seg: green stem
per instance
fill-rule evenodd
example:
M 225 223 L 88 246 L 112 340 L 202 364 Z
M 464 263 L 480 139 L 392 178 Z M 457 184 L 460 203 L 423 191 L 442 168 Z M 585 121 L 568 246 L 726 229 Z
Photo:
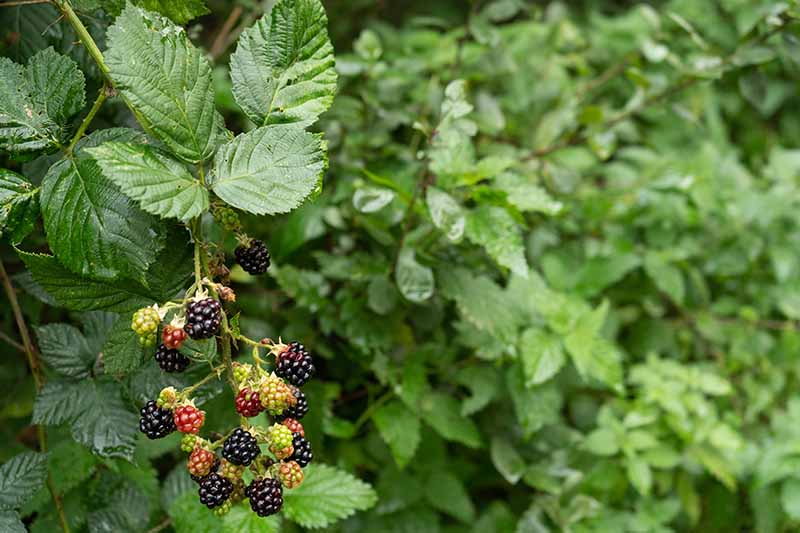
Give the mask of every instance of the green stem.
M 79 39 L 86 48 L 89 54 L 98 66 L 104 76 L 113 87 L 113 82 L 110 76 L 110 71 L 107 65 L 105 64 L 103 55 L 87 29 L 73 9 L 68 0 L 53 0 L 75 31 Z
M 182 390 L 182 395 L 187 396 L 191 394 L 197 389 L 215 378 L 219 378 L 220 371 L 224 368 L 224 365 L 219 365 L 213 368 L 211 373 L 207 376 L 198 382 L 189 387 Z
M 374 402 L 373 401 L 357 420 L 354 425 L 354 432 L 357 432 L 371 417 L 377 409 L 387 402 L 394 396 L 394 392 L 390 390 L 384 394 Z
M 13 286 L 2 261 L 0 259 L 0 277 L 14 316 L 22 341 L 27 360 L 37 391 L 41 390 L 44 384 L 44 380 L 38 358 L 26 323 Z M 70 529 L 65 514 L 61 498 L 58 494 L 49 470 L 46 483 L 52 499 L 55 505 L 60 527 L 64 533 L 69 533 Z M 44 426 L 40 424 L 37 428 L 37 435 L 40 452 L 47 452 L 47 441 Z
M 66 149 L 67 153 L 72 153 L 75 146 L 85 133 L 88 127 L 103 104 L 108 96 L 108 85 L 104 84 L 99 93 L 91 109 L 80 125 L 67 148 Z

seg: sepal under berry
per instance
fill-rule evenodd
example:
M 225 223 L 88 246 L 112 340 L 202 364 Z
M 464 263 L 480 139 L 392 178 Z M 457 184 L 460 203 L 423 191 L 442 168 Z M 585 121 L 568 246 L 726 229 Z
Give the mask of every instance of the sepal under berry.
M 295 488 L 301 485 L 304 479 L 304 474 L 300 465 L 294 461 L 279 463 L 277 470 L 278 470 L 278 476 L 283 486 L 289 489 Z
M 149 439 L 157 439 L 162 438 L 175 431 L 176 427 L 173 418 L 173 414 L 170 410 L 159 407 L 155 400 L 149 400 L 140 411 L 140 419 L 139 423 L 140 431 L 146 435 Z
M 205 417 L 205 412 L 198 409 L 193 403 L 190 402 L 176 407 L 174 414 L 174 418 L 175 424 L 178 430 L 183 433 L 188 433 L 197 434 L 204 423 Z
M 229 498 L 233 490 L 233 483 L 228 479 L 223 477 L 216 473 L 213 473 L 201 479 L 198 491 L 201 502 L 210 509 L 223 505 Z
M 240 427 L 235 429 L 232 434 L 224 440 L 222 453 L 223 457 L 233 464 L 247 466 L 261 453 L 256 438 L 248 431 Z
M 283 378 L 291 384 L 299 387 L 303 385 L 313 376 L 315 369 L 311 355 L 305 349 L 303 345 L 297 342 L 292 342 L 277 354 L 277 366 L 275 372 L 279 377 Z
M 253 480 L 250 485 L 246 488 L 245 493 L 250 502 L 251 509 L 259 516 L 264 517 L 275 514 L 281 510 L 283 504 L 282 489 L 280 481 L 276 479 L 267 477 Z

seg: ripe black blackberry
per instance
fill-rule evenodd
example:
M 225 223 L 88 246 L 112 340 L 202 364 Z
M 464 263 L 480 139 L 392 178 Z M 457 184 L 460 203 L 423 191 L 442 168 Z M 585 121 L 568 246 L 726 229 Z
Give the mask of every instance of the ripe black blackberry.
M 245 489 L 245 494 L 249 499 L 251 508 L 258 516 L 263 517 L 269 516 L 278 513 L 283 506 L 282 489 L 280 481 L 274 478 L 254 479 L 249 486 Z
M 260 454 L 260 450 L 257 441 L 255 437 L 247 431 L 241 428 L 238 428 L 224 441 L 222 454 L 224 458 L 233 464 L 247 466 Z
M 212 473 L 202 479 L 198 490 L 200 501 L 210 509 L 220 506 L 229 498 L 234 488 L 232 482 L 228 479 L 216 473 Z
M 290 459 L 296 461 L 301 467 L 305 467 L 314 459 L 310 442 L 303 437 L 300 433 L 293 433 L 293 446 L 294 452 Z
M 277 367 L 275 371 L 278 376 L 286 380 L 290 383 L 298 387 L 303 385 L 311 378 L 315 371 L 311 355 L 306 351 L 303 345 L 297 342 L 292 342 L 282 351 L 278 357 Z
M 304 417 L 309 412 L 309 406 L 305 395 L 299 388 L 292 386 L 291 389 L 297 401 L 296 401 L 295 405 L 287 408 L 276 418 L 278 421 L 282 421 L 288 418 L 292 418 L 298 420 Z
M 200 339 L 211 338 L 219 331 L 221 320 L 221 307 L 219 302 L 212 298 L 206 298 L 202 300 L 190 302 L 187 306 L 186 326 L 185 324 L 184 329 L 189 336 L 194 339 Z
M 140 421 L 139 423 L 140 431 L 146 435 L 150 439 L 157 439 L 165 437 L 176 430 L 176 426 L 173 417 L 173 412 L 167 409 L 159 408 L 155 400 L 149 400 L 140 411 Z
M 175 349 L 170 349 L 164 344 L 160 344 L 158 347 L 154 356 L 160 367 L 164 371 L 170 373 L 177 372 L 179 373 L 185 371 L 190 363 L 190 359 Z
M 251 241 L 249 246 L 238 246 L 234 252 L 237 263 L 247 272 L 252 275 L 257 275 L 265 273 L 270 265 L 270 255 L 263 241 L 255 239 Z

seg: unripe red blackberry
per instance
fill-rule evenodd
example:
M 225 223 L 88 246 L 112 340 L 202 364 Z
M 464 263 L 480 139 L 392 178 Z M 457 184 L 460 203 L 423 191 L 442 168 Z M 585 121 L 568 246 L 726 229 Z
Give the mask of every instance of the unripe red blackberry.
M 250 389 L 248 386 L 240 390 L 235 400 L 235 406 L 238 413 L 245 417 L 256 417 L 263 409 L 260 399 L 259 393 Z
M 295 461 L 302 467 L 306 467 L 313 459 L 313 455 L 310 442 L 298 433 L 293 434 L 293 440 L 292 444 L 294 451 L 292 458 Z
M 217 334 L 219 330 L 221 322 L 221 306 L 219 302 L 212 298 L 206 298 L 201 300 L 190 302 L 187 306 L 186 324 L 184 328 L 187 334 L 194 339 L 201 339 L 210 338 Z
M 244 492 L 249 499 L 251 508 L 258 516 L 265 517 L 275 514 L 281 510 L 283 503 L 282 488 L 278 479 L 270 478 L 254 479 Z
M 286 380 L 290 383 L 298 387 L 303 385 L 313 376 L 315 369 L 311 355 L 305 350 L 303 345 L 297 342 L 292 342 L 279 353 L 275 373 Z
M 250 241 L 249 246 L 244 245 L 237 247 L 234 253 L 237 261 L 244 270 L 252 275 L 258 275 L 266 272 L 270 264 L 270 255 L 263 241 L 256 239 Z
M 248 431 L 240 427 L 235 429 L 233 433 L 224 441 L 222 454 L 225 459 L 234 464 L 247 466 L 261 453 L 256 438 Z
M 212 451 L 199 447 L 195 447 L 187 461 L 187 468 L 191 476 L 203 477 L 209 474 L 215 461 L 215 457 Z
M 176 407 L 174 414 L 174 421 L 177 429 L 183 433 L 188 433 L 197 434 L 204 423 L 205 416 L 205 412 L 198 409 L 191 403 Z
M 302 484 L 304 477 L 303 471 L 298 463 L 294 461 L 289 461 L 280 464 L 278 468 L 278 475 L 282 485 L 289 489 L 296 488 Z
M 156 401 L 152 400 L 146 403 L 140 410 L 140 424 L 139 422 L 140 431 L 146 435 L 150 439 L 157 439 L 162 438 L 175 431 L 176 427 L 173 418 L 173 414 L 170 410 L 158 407 Z
M 166 372 L 171 373 L 175 372 L 180 373 L 186 370 L 190 363 L 190 359 L 175 349 L 170 349 L 164 344 L 160 344 L 157 349 L 154 357 L 161 369 Z
M 276 418 L 281 419 L 285 419 L 292 418 L 296 420 L 300 420 L 308 413 L 309 407 L 305 394 L 298 388 L 290 385 L 289 387 L 295 400 L 294 405 L 291 405 L 282 411 L 282 413 Z
M 293 434 L 298 432 L 301 436 L 305 437 L 304 427 L 302 425 L 298 420 L 291 418 L 286 418 L 280 422 L 289 429 Z
M 210 509 L 223 505 L 233 491 L 233 486 L 232 482 L 216 473 L 213 473 L 201 479 L 198 494 L 199 492 L 200 501 Z
M 186 333 L 183 329 L 167 324 L 162 331 L 162 341 L 165 346 L 170 349 L 180 349 L 186 338 Z

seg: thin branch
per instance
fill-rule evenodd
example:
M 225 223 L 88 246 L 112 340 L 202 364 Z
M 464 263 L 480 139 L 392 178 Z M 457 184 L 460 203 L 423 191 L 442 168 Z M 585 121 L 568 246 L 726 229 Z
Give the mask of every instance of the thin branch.
M 226 51 L 229 45 L 228 37 L 242 14 L 243 10 L 241 6 L 237 5 L 229 14 L 213 43 L 209 53 L 212 58 L 216 59 Z
M 0 277 L 14 316 L 23 344 L 23 351 L 25 352 L 30 370 L 33 377 L 37 392 L 41 390 L 44 384 L 44 380 L 36 351 L 32 342 L 28 328 L 17 298 L 16 292 L 6 271 L 2 260 L 0 260 Z M 55 505 L 61 529 L 65 533 L 69 533 L 70 529 L 64 513 L 63 504 L 54 484 L 51 474 L 48 470 L 47 486 Z M 37 434 L 40 452 L 45 452 L 47 448 L 46 433 L 44 427 L 40 423 L 37 427 Z
M 5 7 L 12 7 L 17 6 L 38 4 L 49 3 L 51 0 L 15 0 L 17 1 L 12 1 L 0 3 L 0 8 Z
M 12 338 L 8 335 L 1 331 L 0 332 L 0 339 L 12 346 L 19 351 L 25 353 L 25 347 Z
M 71 153 L 77 143 L 83 136 L 97 113 L 109 95 L 111 88 L 107 85 L 103 85 L 91 109 L 80 125 L 67 148 L 67 153 Z
M 156 533 L 165 529 L 171 525 L 171 519 L 168 517 L 161 522 L 155 526 L 153 528 L 149 529 L 147 533 Z

